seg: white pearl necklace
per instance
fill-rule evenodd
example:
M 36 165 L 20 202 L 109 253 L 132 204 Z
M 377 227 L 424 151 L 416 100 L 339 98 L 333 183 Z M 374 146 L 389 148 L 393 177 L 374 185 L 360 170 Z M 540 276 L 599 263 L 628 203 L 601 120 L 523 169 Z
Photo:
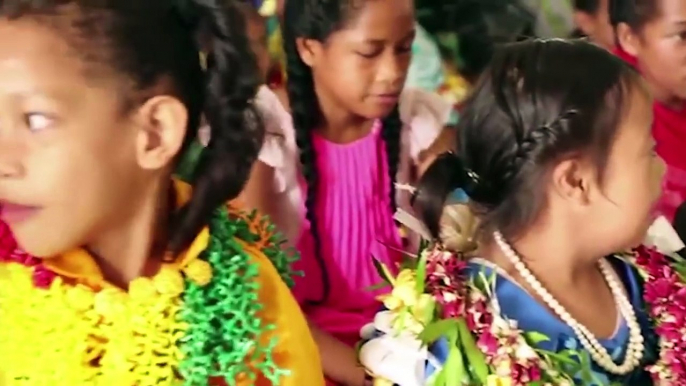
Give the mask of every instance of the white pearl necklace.
M 638 366 L 643 356 L 644 348 L 644 341 L 636 315 L 630 302 L 624 292 L 622 284 L 616 278 L 610 263 L 604 259 L 599 260 L 599 268 L 605 279 L 607 284 L 611 291 L 620 314 L 627 324 L 630 334 L 627 348 L 623 363 L 616 364 L 607 350 L 603 347 L 595 336 L 583 325 L 574 319 L 571 315 L 543 286 L 523 262 L 521 258 L 507 242 L 501 233 L 497 231 L 492 236 L 504 254 L 511 262 L 518 273 L 536 293 L 561 320 L 571 327 L 579 339 L 582 345 L 589 353 L 592 360 L 609 373 L 620 375 L 628 374 Z

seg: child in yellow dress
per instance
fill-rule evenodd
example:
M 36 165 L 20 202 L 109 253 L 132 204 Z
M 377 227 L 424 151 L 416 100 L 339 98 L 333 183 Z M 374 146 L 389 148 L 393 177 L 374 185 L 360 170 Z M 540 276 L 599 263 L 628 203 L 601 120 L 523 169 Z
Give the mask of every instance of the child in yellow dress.
M 0 231 L 0 296 L 0 383 L 13 386 L 136 385 L 248 385 L 321 386 L 323 381 L 318 351 L 298 306 L 288 290 L 291 257 L 281 251 L 278 237 L 267 222 L 226 202 L 239 194 L 262 143 L 263 127 L 251 104 L 260 80 L 245 35 L 241 15 L 230 2 L 206 0 L 123 0 L 94 2 L 86 0 L 7 0 L 0 2 Z M 195 139 L 202 114 L 212 127 L 211 140 L 200 156 L 191 187 L 170 177 L 181 155 Z M 211 48 L 205 58 L 199 57 L 200 46 Z

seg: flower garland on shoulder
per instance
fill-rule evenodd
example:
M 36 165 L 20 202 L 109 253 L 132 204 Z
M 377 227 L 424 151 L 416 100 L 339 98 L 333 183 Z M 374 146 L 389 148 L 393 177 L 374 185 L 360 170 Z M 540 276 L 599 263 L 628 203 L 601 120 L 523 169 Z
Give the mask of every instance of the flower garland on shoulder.
M 536 343 L 548 338 L 540 334 L 521 331 L 515 322 L 502 317 L 497 303 L 492 295 L 493 279 L 482 273 L 475 278 L 468 278 L 466 274 L 467 264 L 463 255 L 451 253 L 437 246 L 423 250 L 415 267 L 404 267 L 396 277 L 389 276 L 389 270 L 377 262 L 377 266 L 385 279 L 392 285 L 392 292 L 380 298 L 392 316 L 391 328 L 395 334 L 412 334 L 427 347 L 443 339 L 447 340 L 448 354 L 443 365 L 421 385 L 442 386 L 475 385 L 503 386 L 508 385 L 573 385 L 572 378 L 567 375 L 572 371 L 581 371 L 581 366 L 574 361 L 575 352 L 559 354 L 533 348 Z M 363 344 L 360 354 L 364 365 L 365 348 Z
M 648 306 L 649 315 L 653 320 L 656 332 L 659 338 L 659 359 L 657 364 L 648 368 L 652 375 L 657 385 L 673 386 L 686 385 L 686 259 L 676 254 L 665 255 L 653 249 L 643 247 L 636 250 L 634 254 L 635 264 L 645 277 L 644 292 L 643 296 Z
M 577 375 L 590 384 L 593 380 L 589 356 L 582 351 L 568 350 L 554 352 L 538 349 L 537 345 L 549 338 L 535 331 L 521 331 L 515 321 L 504 318 L 500 311 L 497 298 L 493 296 L 494 279 L 483 272 L 469 275 L 466 254 L 447 251 L 438 244 L 428 248 L 426 242 L 417 258 L 401 267 L 397 276 L 392 277 L 390 269 L 375 261 L 379 273 L 392 288 L 391 293 L 380 297 L 387 310 L 380 313 L 389 316 L 383 319 L 377 315 L 374 324 L 375 330 L 407 340 L 419 341 L 414 347 L 431 347 L 439 342 L 447 343 L 447 354 L 440 363 L 429 350 L 418 356 L 421 375 L 414 374 L 417 380 L 400 385 L 445 386 L 476 385 L 501 386 L 545 385 L 574 385 Z M 686 259 L 676 256 L 667 257 L 653 249 L 641 247 L 625 257 L 636 267 L 645 279 L 643 296 L 660 342 L 659 362 L 647 368 L 658 386 L 680 386 L 686 384 L 686 279 Z M 376 379 L 376 385 L 391 385 L 390 380 L 399 369 L 384 363 L 380 359 L 404 361 L 391 353 L 400 351 L 395 346 L 384 356 L 375 351 L 381 346 L 372 344 L 378 335 L 367 334 L 359 352 L 361 362 Z M 423 375 L 426 367 L 433 367 L 435 371 L 429 376 Z M 469 241 L 461 237 L 456 240 L 463 245 Z M 464 229 L 466 223 L 460 220 L 458 227 Z M 413 367 L 404 362 L 402 368 Z
M 221 207 L 213 214 L 208 233 L 200 234 L 201 256 L 163 265 L 156 277 L 134 279 L 127 292 L 103 282 L 98 284 L 76 282 L 51 268 L 49 261 L 39 260 L 17 251 L 0 256 L 0 332 L 0 360 L 3 364 L 2 380 L 16 386 L 55 385 L 207 385 L 219 380 L 231 386 L 241 379 L 255 379 L 259 374 L 275 384 L 289 370 L 280 368 L 273 359 L 274 340 L 266 345 L 258 344 L 259 338 L 274 327 L 259 319 L 258 265 L 243 248 L 244 242 L 258 247 L 272 262 L 286 282 L 291 283 L 290 264 L 294 259 L 279 248 L 281 242 L 273 227 L 260 217 Z

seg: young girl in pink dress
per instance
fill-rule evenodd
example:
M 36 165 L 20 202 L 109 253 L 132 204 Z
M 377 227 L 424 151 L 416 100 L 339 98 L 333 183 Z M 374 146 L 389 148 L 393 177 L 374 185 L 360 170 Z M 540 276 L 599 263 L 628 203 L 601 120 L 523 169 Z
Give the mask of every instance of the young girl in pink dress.
M 292 119 L 275 100 L 266 121 L 279 120 L 278 132 L 268 135 L 262 153 L 243 194 L 252 205 L 268 213 L 303 255 L 296 268 L 305 273 L 295 285 L 294 291 L 306 314 L 322 355 L 324 372 L 333 383 L 348 385 L 365 384 L 364 370 L 357 366 L 353 345 L 359 340 L 360 328 L 371 320 L 380 306 L 375 297 L 381 290 L 373 291 L 369 288 L 380 283 L 373 258 L 392 266 L 399 260 L 403 242 L 392 215 L 399 206 L 409 210 L 409 197 L 396 189 L 396 183 L 412 183 L 431 154 L 442 145 L 438 139 L 452 108 L 438 96 L 414 90 L 403 90 L 411 55 L 411 47 L 415 33 L 414 5 L 411 0 L 381 0 L 370 2 L 298 0 L 288 0 L 285 5 L 284 40 L 288 63 L 288 88 Z

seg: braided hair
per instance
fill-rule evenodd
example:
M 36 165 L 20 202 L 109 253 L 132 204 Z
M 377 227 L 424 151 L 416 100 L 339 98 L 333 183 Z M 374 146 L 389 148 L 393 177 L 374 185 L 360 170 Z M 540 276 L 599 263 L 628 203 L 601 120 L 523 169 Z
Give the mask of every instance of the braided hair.
M 259 86 L 257 67 L 246 38 L 242 15 L 231 1 L 217 0 L 0 0 L 0 19 L 33 19 L 66 39 L 93 73 L 100 71 L 114 72 L 129 81 L 130 87 L 121 92 L 122 105 L 127 113 L 134 110 L 151 97 L 163 94 L 173 96 L 183 103 L 188 112 L 187 128 L 181 154 L 195 141 L 202 114 L 206 117 L 211 129 L 211 140 L 200 156 L 193 178 L 194 190 L 190 201 L 172 217 L 169 250 L 178 252 L 186 248 L 204 225 L 208 223 L 214 210 L 228 200 L 238 195 L 247 179 L 252 162 L 256 159 L 263 138 L 263 128 L 251 103 Z M 208 53 L 204 69 L 199 56 L 201 48 Z
M 545 189 L 549 168 L 562 157 L 572 154 L 584 154 L 594 163 L 602 180 L 608 157 L 629 97 L 630 88 L 637 84 L 639 77 L 630 66 L 603 49 L 583 41 L 535 40 L 508 45 L 497 53 L 493 62 L 467 102 L 464 114 L 459 123 L 458 155 L 448 154 L 438 158 L 420 179 L 415 198 L 415 205 L 433 237 L 439 238 L 439 222 L 447 196 L 456 189 L 463 189 L 470 199 L 473 209 L 481 216 L 481 232 L 501 231 L 507 238 L 516 238 L 536 220 L 545 204 Z M 564 67 L 564 63 L 576 63 L 573 67 Z
M 299 54 L 296 43 L 297 38 L 306 38 L 324 42 L 333 33 L 343 27 L 353 15 L 354 0 L 288 0 L 285 4 L 285 11 L 283 27 L 284 45 L 287 62 L 287 88 L 303 176 L 307 184 L 305 205 L 306 209 L 306 218 L 309 222 L 314 243 L 314 255 L 320 270 L 323 284 L 323 296 L 312 303 L 319 304 L 324 302 L 329 298 L 330 286 L 325 263 L 322 257 L 322 244 L 318 229 L 318 223 L 315 212 L 319 183 L 319 178 L 316 166 L 317 155 L 312 142 L 312 133 L 322 121 L 322 116 L 315 91 L 312 71 L 303 61 Z M 396 209 L 395 181 L 399 166 L 401 131 L 402 125 L 397 104 L 388 116 L 382 120 L 382 137 L 385 143 L 390 179 L 390 198 L 392 214 Z

